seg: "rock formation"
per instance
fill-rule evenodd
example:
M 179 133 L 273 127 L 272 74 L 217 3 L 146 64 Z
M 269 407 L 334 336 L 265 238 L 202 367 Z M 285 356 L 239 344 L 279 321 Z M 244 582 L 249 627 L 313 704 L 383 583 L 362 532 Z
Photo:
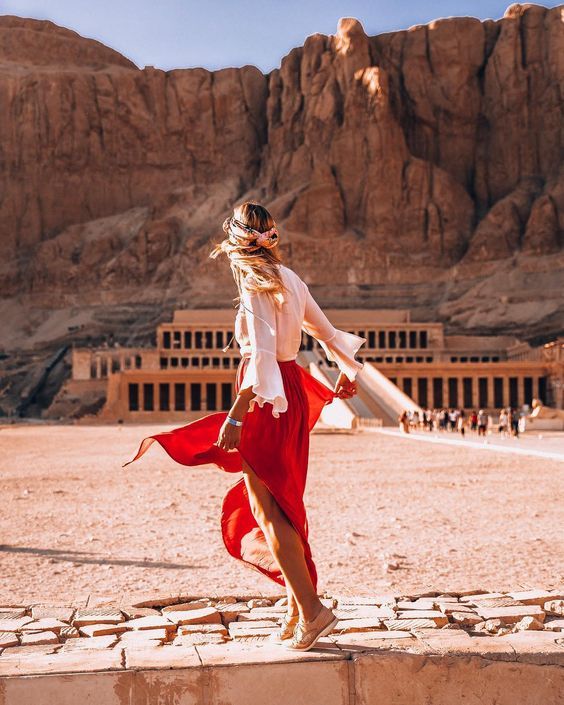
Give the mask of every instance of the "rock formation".
M 5 349 L 24 348 L 69 338 L 69 327 L 79 318 L 93 337 L 114 331 L 125 344 L 138 341 L 175 306 L 229 305 L 235 292 L 227 266 L 206 256 L 221 234 L 220 224 L 234 203 L 253 197 L 269 206 L 282 229 L 286 261 L 303 275 L 322 304 L 364 307 L 410 307 L 415 317 L 445 321 L 450 331 L 512 332 L 526 338 L 563 331 L 564 172 L 562 162 L 564 63 L 563 9 L 513 4 L 499 21 L 454 17 L 369 38 L 355 19 L 341 19 L 336 36 L 313 35 L 283 59 L 280 67 L 266 76 L 252 66 L 211 72 L 203 69 L 163 71 L 148 67 L 142 70 L 111 49 L 52 23 L 0 16 L 0 82 L 2 153 L 0 176 L 0 283 Z

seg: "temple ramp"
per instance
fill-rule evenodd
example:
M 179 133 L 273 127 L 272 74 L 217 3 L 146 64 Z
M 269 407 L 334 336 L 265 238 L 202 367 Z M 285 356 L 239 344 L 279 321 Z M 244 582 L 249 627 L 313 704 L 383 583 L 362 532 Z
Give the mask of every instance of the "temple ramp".
M 352 414 L 357 418 L 352 426 L 373 425 L 380 425 L 379 420 L 383 426 L 397 426 L 399 416 L 404 410 L 422 413 L 422 409 L 396 385 L 384 375 L 370 362 L 365 362 L 363 369 L 356 375 L 358 394 L 353 398 L 346 400 L 337 400 L 344 404 L 348 410 L 348 414 Z M 328 386 L 334 387 L 339 374 L 337 368 L 328 365 L 322 356 L 315 351 L 300 351 L 298 361 L 309 369 L 310 373 Z M 338 411 L 338 415 L 342 422 L 348 424 L 347 412 L 341 407 Z
M 324 424 L 339 428 L 355 428 L 363 426 L 382 426 L 382 419 L 379 414 L 375 414 L 373 409 L 365 401 L 359 393 L 350 399 L 336 399 L 330 404 L 326 406 L 322 412 L 320 419 Z M 338 375 L 338 370 L 328 366 L 315 351 L 301 351 L 298 356 L 298 362 L 309 370 L 311 375 L 330 388 L 334 388 Z
M 359 394 L 376 413 L 381 412 L 384 426 L 397 426 L 399 416 L 403 411 L 416 412 L 422 415 L 422 409 L 394 383 L 378 370 L 372 362 L 365 362 L 364 367 L 357 376 Z

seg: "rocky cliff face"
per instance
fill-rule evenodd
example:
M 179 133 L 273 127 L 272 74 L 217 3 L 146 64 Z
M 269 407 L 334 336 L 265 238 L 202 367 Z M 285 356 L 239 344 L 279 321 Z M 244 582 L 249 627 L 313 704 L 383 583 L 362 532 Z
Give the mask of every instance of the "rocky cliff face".
M 141 338 L 175 306 L 228 305 L 235 294 L 227 264 L 207 259 L 211 245 L 221 237 L 221 223 L 235 202 L 252 197 L 266 203 L 280 225 L 287 263 L 301 273 L 322 305 L 357 307 L 411 307 L 417 317 L 445 321 L 450 331 L 513 332 L 524 338 L 563 330 L 564 170 L 562 164 L 564 72 L 564 9 L 513 4 L 500 21 L 453 18 L 369 38 L 355 19 L 341 19 L 336 36 L 313 35 L 282 60 L 281 67 L 266 76 L 254 67 L 216 71 L 139 69 L 111 49 L 47 22 L 0 16 L 0 84 L 2 151 L 0 178 L 0 286 L 6 347 L 24 347 L 63 337 L 78 320 L 95 336 L 114 330 L 125 343 Z

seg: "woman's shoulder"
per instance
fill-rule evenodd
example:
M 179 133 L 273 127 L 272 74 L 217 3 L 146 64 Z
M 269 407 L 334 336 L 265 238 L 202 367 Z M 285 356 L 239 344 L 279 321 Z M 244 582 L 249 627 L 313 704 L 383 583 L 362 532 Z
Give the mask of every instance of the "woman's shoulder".
M 284 264 L 280 264 L 280 270 L 283 276 L 289 279 L 300 283 L 303 287 L 307 286 L 298 274 L 292 269 Z

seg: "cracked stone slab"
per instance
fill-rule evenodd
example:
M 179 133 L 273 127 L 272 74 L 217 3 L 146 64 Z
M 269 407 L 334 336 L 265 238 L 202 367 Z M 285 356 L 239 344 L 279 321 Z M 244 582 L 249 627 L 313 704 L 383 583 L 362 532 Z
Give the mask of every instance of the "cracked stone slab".
M 149 647 L 144 649 L 134 648 L 126 645 L 124 649 L 124 666 L 128 669 L 140 670 L 151 669 L 176 669 L 195 668 L 200 667 L 201 663 L 198 654 L 193 646 L 164 645 L 156 647 Z
M 347 605 L 354 605 L 381 606 L 385 604 L 395 604 L 396 600 L 396 596 L 389 594 L 380 594 L 382 595 L 366 596 L 336 595 L 335 598 L 339 607 Z
M 564 600 L 560 599 L 556 600 L 552 600 L 544 603 L 543 608 L 545 611 L 553 615 L 564 616 Z
M 21 646 L 58 644 L 59 640 L 55 632 L 49 631 L 42 631 L 40 632 L 22 633 L 21 640 L 20 639 Z
M 177 636 L 172 643 L 173 645 L 188 646 L 197 646 L 209 644 L 221 644 L 226 642 L 227 638 L 225 635 L 219 634 L 193 633 L 191 634 L 186 634 Z
M 169 619 L 159 615 L 160 616 L 152 616 L 142 617 L 132 620 L 126 621 L 125 624 L 126 629 L 131 630 L 140 630 L 147 629 L 164 628 L 168 630 L 173 630 L 176 628 L 176 624 Z
M 128 629 L 125 622 L 120 624 L 90 624 L 80 627 L 79 632 L 84 636 L 89 637 L 93 637 L 117 634 L 120 634 Z
M 460 602 L 466 603 L 471 602 L 475 600 L 489 600 L 499 598 L 507 598 L 507 595 L 505 593 L 495 592 L 491 592 L 489 593 L 469 593 L 460 596 Z
M 465 613 L 476 614 L 475 609 L 468 605 L 462 603 L 456 602 L 458 603 L 443 603 L 438 606 L 441 612 L 447 615 L 454 613 Z
M 166 612 L 166 618 L 171 622 L 178 625 L 191 624 L 198 624 L 221 623 L 221 615 L 215 608 L 211 607 L 190 610 L 172 611 Z
M 283 663 L 305 661 L 334 660 L 342 660 L 348 657 L 339 650 L 331 640 L 324 638 L 319 640 L 313 649 L 307 652 L 298 652 L 287 649 L 278 644 L 273 644 L 267 641 L 261 643 L 235 642 L 228 642 L 222 645 L 205 645 L 196 647 L 203 666 L 276 663 Z
M 411 631 L 416 629 L 429 628 L 438 628 L 435 622 L 431 619 L 392 619 L 383 621 L 388 630 L 400 630 Z
M 340 619 L 334 628 L 332 633 L 337 633 L 338 634 L 362 631 L 365 632 L 369 630 L 385 630 L 385 627 L 381 619 L 375 618 L 367 618 L 365 619 Z
M 502 597 L 500 598 L 486 599 L 474 600 L 471 604 L 476 608 L 489 608 L 506 607 L 523 606 L 526 604 L 520 601 L 507 597 Z
M 234 622 L 229 625 L 229 635 L 235 639 L 248 639 L 267 638 L 276 631 L 277 627 L 276 625 L 271 623 L 258 625 L 255 623 L 246 623 Z
M 477 608 L 476 612 L 483 620 L 496 619 L 500 619 L 503 624 L 512 624 L 519 621 L 524 617 L 529 616 L 536 617 L 540 622 L 544 621 L 545 613 L 541 608 L 535 605 L 523 606 L 487 608 Z
M 245 602 L 239 602 L 235 603 L 219 603 L 214 606 L 220 614 L 223 624 L 227 626 L 231 621 L 236 621 L 241 614 L 249 613 L 250 609 Z
M 75 627 L 71 626 L 66 626 L 60 630 L 59 634 L 61 638 L 66 639 L 71 639 L 80 637 L 79 632 Z
M 522 632 L 512 633 L 499 638 L 515 650 L 517 661 L 541 665 L 551 665 L 564 666 L 564 638 L 560 637 L 558 632 L 534 631 L 520 631 Z
M 135 607 L 128 605 L 120 606 L 120 610 L 125 616 L 127 620 L 137 619 L 138 618 L 148 616 L 160 616 L 160 612 L 154 608 L 139 607 Z
M 118 635 L 108 635 L 107 636 L 85 637 L 74 638 L 67 641 L 62 648 L 63 651 L 71 651 L 84 649 L 89 650 L 105 649 L 113 647 L 118 641 Z
M 5 648 L 19 645 L 19 639 L 14 632 L 0 632 L 0 648 L 3 649 Z
M 4 617 L 8 618 L 12 618 L 25 617 L 27 611 L 25 607 L 0 607 L 0 620 L 4 618 Z
M 333 610 L 337 618 L 345 620 L 356 619 L 390 619 L 395 617 L 395 613 L 394 610 L 388 607 L 362 606 L 339 606 Z
M 238 616 L 238 620 L 247 620 L 251 621 L 255 619 L 272 619 L 279 620 L 287 613 L 287 609 L 285 607 L 275 606 L 271 606 L 273 607 L 257 608 L 252 609 L 247 613 L 242 613 Z
M 71 607 L 50 606 L 38 605 L 31 606 L 31 614 L 34 620 L 49 619 L 55 619 L 64 622 L 70 623 L 72 619 L 75 609 Z
M 439 628 L 447 624 L 448 624 L 448 617 L 440 611 L 436 610 L 405 610 L 397 613 L 396 618 L 401 620 L 406 619 L 431 619 Z
M 0 657 L 0 676 L 9 676 L 66 673 L 81 673 L 93 671 L 107 671 L 123 669 L 121 650 L 107 649 L 103 650 L 91 650 L 61 651 L 51 654 L 37 654 L 23 655 L 12 658 L 6 658 L 3 653 Z
M 199 610 L 204 609 L 210 606 L 207 601 L 198 600 L 194 600 L 194 601 L 170 605 L 163 607 L 161 611 L 163 615 L 171 612 L 175 612 L 195 610 Z
M 110 624 L 118 624 L 126 620 L 121 611 L 116 609 L 100 608 L 91 608 L 93 609 L 78 610 L 73 619 L 72 625 L 78 628 L 91 624 L 99 624 L 103 623 Z
M 180 635 L 185 634 L 202 633 L 209 634 L 220 634 L 227 635 L 228 631 L 226 627 L 222 624 L 196 624 L 194 625 L 184 625 L 180 626 L 178 631 Z
M 428 654 L 433 653 L 432 649 L 425 643 L 416 639 L 414 635 L 409 632 L 403 631 L 370 631 L 368 632 L 355 632 L 339 635 L 332 635 L 331 639 L 344 653 L 351 654 L 365 652 L 383 652 L 406 651 L 411 653 Z
M 413 601 L 402 600 L 398 601 L 396 606 L 397 610 L 434 610 L 436 602 L 434 598 L 422 598 L 417 600 Z M 455 597 L 453 601 L 458 602 Z M 450 600 L 448 604 L 451 604 Z
M 147 642 L 154 640 L 154 641 L 163 642 L 167 640 L 169 636 L 169 632 L 163 628 L 158 629 L 152 629 L 128 631 L 121 634 L 120 633 L 119 644 L 141 643 L 145 644 Z
M 471 612 L 454 612 L 449 615 L 451 619 L 453 624 L 459 624 L 466 627 L 471 627 L 481 623 L 484 620 L 474 612 L 470 611 Z
M 28 631 L 52 631 L 58 634 L 63 629 L 68 626 L 68 624 L 55 618 L 45 618 L 31 621 L 21 627 L 22 634 Z
M 519 601 L 524 604 L 533 605 L 544 606 L 544 603 L 551 600 L 564 600 L 564 593 L 551 590 L 549 591 L 536 589 L 538 590 L 532 590 L 508 593 L 512 598 Z
M 13 632 L 20 631 L 22 627 L 33 620 L 31 617 L 25 616 L 16 616 L 6 615 L 0 618 L 0 631 Z

